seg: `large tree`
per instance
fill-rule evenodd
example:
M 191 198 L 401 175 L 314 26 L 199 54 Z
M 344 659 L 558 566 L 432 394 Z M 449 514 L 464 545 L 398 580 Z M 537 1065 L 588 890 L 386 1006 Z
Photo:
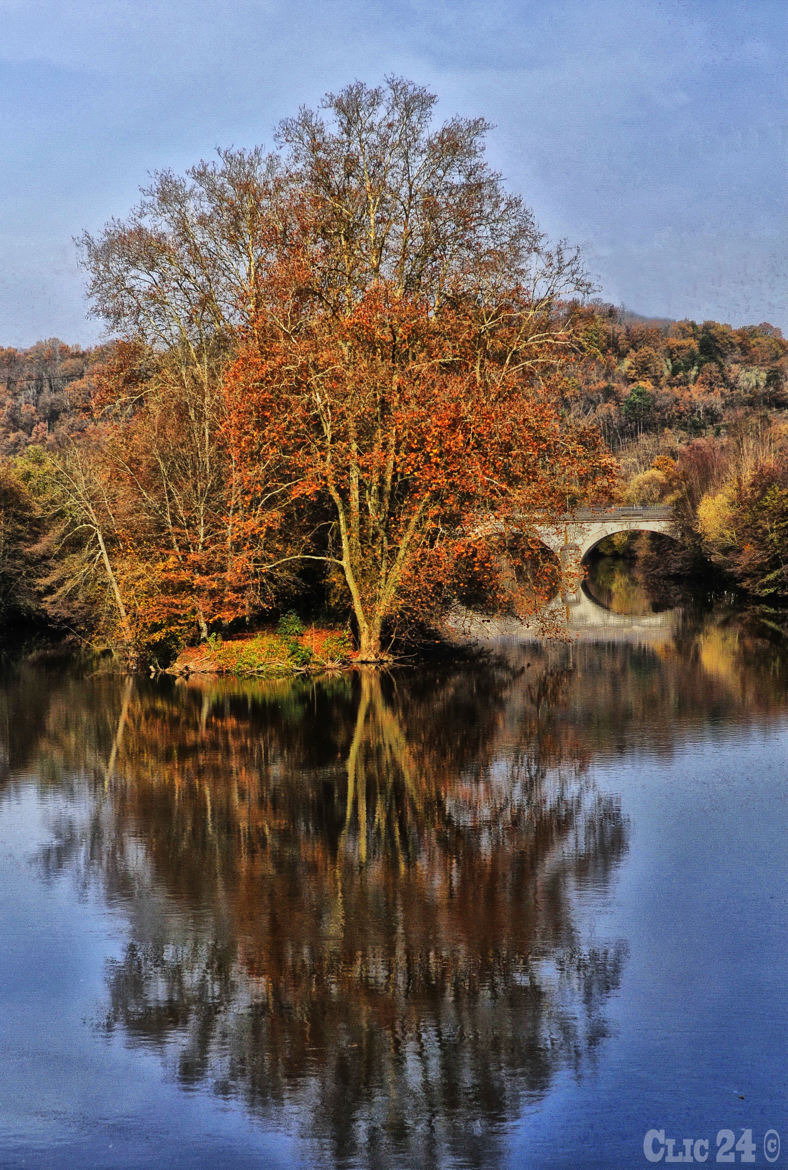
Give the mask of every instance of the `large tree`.
M 359 83 L 328 96 L 319 112 L 303 110 L 279 129 L 291 183 L 293 232 L 261 278 L 259 310 L 240 358 L 227 378 L 230 444 L 238 458 L 250 500 L 270 488 L 272 468 L 279 458 L 275 481 L 291 485 L 291 498 L 314 494 L 328 501 L 332 522 L 324 558 L 340 566 L 350 596 L 362 659 L 381 657 L 385 625 L 398 610 L 406 582 L 433 567 L 439 549 L 447 572 L 453 546 L 489 542 L 507 524 L 526 526 L 535 513 L 563 509 L 605 489 L 611 468 L 593 431 L 569 423 L 560 407 L 561 358 L 574 343 L 576 304 L 588 288 L 576 253 L 548 246 L 520 198 L 509 195 L 484 158 L 485 122 L 456 118 L 433 129 L 434 96 L 409 82 L 392 79 L 373 90 Z
M 178 579 L 259 579 L 309 556 L 340 567 L 357 625 L 362 657 L 379 658 L 384 630 L 416 575 L 449 571 L 448 545 L 500 531 L 501 518 L 567 505 L 603 488 L 608 471 L 594 434 L 569 425 L 560 406 L 559 364 L 576 343 L 579 302 L 590 289 L 577 253 L 562 244 L 550 247 L 520 197 L 510 194 L 485 158 L 486 121 L 456 117 L 436 125 L 433 93 L 394 76 L 377 88 L 356 82 L 279 126 L 277 153 L 226 151 L 182 176 L 156 174 L 131 216 L 81 240 L 95 311 L 134 344 L 124 351 L 149 371 L 120 370 L 105 404 L 117 429 L 146 443 L 115 443 L 120 471 L 137 495 L 150 533 L 159 532 L 155 556 L 174 562 Z M 205 590 L 191 600 L 203 634 L 212 615 L 227 617 L 227 605 L 208 607 Z M 325 520 L 319 541 L 296 537 L 296 517 Z M 288 530 L 289 548 L 270 537 Z
M 220 439 L 224 416 L 222 373 L 235 355 L 241 332 L 251 328 L 259 313 L 260 272 L 269 269 L 289 227 L 284 217 L 286 181 L 278 158 L 256 150 L 220 150 L 217 161 L 200 163 L 181 176 L 166 171 L 155 174 L 126 221 L 113 220 L 95 235 L 85 232 L 79 242 L 94 312 L 122 337 L 95 375 L 97 408 L 108 437 L 106 453 L 114 459 L 114 480 L 127 493 L 139 553 L 158 571 L 158 583 L 146 601 L 150 617 L 167 622 L 177 609 L 192 614 L 203 638 L 212 620 L 225 619 L 248 606 L 248 575 L 239 574 L 243 553 L 235 545 L 239 514 L 232 455 Z

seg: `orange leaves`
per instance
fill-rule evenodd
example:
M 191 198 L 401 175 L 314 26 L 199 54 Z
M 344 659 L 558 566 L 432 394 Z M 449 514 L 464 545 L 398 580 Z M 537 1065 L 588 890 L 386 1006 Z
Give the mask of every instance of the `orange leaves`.
M 259 603 L 272 569 L 308 557 L 342 567 L 362 641 L 377 655 L 384 620 L 396 612 L 405 575 L 459 525 L 464 511 L 518 507 L 523 499 L 548 500 L 556 467 L 565 495 L 588 490 L 605 472 L 588 443 L 562 448 L 567 425 L 546 400 L 544 386 L 582 321 L 571 299 L 588 288 L 578 256 L 562 245 L 550 249 L 520 197 L 509 195 L 484 158 L 485 120 L 456 118 L 434 131 L 431 126 L 435 96 L 405 79 L 390 79 L 377 90 L 355 84 L 281 124 L 277 154 L 229 150 L 181 175 L 156 173 L 131 216 L 81 240 L 95 308 L 135 342 L 119 344 L 99 376 L 98 406 L 119 425 L 114 454 L 136 503 L 147 564 L 162 564 L 165 548 L 196 586 L 190 596 L 204 631 L 207 615 L 228 610 L 214 598 L 222 581 L 241 598 L 236 581 L 257 579 Z
M 488 332 L 475 304 L 452 306 L 441 313 L 379 280 L 343 312 L 315 311 L 296 337 L 267 324 L 237 359 L 226 380 L 227 436 L 251 505 L 256 487 L 259 502 L 276 482 L 285 508 L 306 496 L 325 503 L 336 521 L 324 554 L 340 559 L 360 626 L 381 622 L 400 608 L 406 587 L 412 594 L 416 574 L 422 577 L 421 598 L 443 596 L 448 576 L 455 572 L 439 554 L 448 533 L 459 533 L 465 515 L 521 508 L 565 509 L 568 500 L 603 488 L 611 473 L 594 432 L 571 426 L 550 401 L 542 379 L 541 394 L 523 369 L 510 369 L 491 358 Z M 483 553 L 477 548 L 466 567 L 481 571 Z

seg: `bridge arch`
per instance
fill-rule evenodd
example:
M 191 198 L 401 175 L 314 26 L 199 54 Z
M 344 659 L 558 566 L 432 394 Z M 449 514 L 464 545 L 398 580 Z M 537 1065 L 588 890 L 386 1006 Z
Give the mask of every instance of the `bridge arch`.
M 596 546 L 608 537 L 623 532 L 653 532 L 677 539 L 673 523 L 657 520 L 644 520 L 632 525 L 622 526 L 620 522 L 614 522 L 599 525 L 595 531 L 587 535 L 579 545 L 581 560 Z
M 582 510 L 536 526 L 536 533 L 541 541 L 549 548 L 560 555 L 564 548 L 571 547 L 575 555 L 582 560 L 592 548 L 608 537 L 619 533 L 648 531 L 655 532 L 677 539 L 677 533 L 670 509 L 664 508 L 632 508 L 622 507 L 603 510 Z
M 583 509 L 536 526 L 535 533 L 544 544 L 559 557 L 564 581 L 564 596 L 578 596 L 583 576 L 582 560 L 600 542 L 610 536 L 621 533 L 649 531 L 679 539 L 670 508 L 619 507 L 604 509 Z

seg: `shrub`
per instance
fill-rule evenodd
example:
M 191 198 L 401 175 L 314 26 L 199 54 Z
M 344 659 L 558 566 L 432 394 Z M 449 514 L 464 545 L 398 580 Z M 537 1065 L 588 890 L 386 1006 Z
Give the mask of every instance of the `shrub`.
M 291 662 L 298 667 L 308 667 L 312 662 L 314 656 L 312 651 L 309 647 L 293 642 L 288 645 L 288 655 Z
M 286 640 L 294 640 L 300 637 L 304 632 L 304 627 L 303 623 L 295 611 L 291 610 L 280 617 L 277 627 L 277 632 L 279 636 Z

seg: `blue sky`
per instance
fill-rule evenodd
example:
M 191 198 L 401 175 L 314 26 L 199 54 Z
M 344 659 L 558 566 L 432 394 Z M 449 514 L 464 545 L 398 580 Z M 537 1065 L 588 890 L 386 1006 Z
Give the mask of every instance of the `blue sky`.
M 72 238 L 130 210 L 150 171 L 166 167 L 181 171 L 220 146 L 271 145 L 276 122 L 357 78 L 373 84 L 392 72 L 430 87 L 440 97 L 439 116 L 482 114 L 496 125 L 489 137 L 489 157 L 512 189 L 521 193 L 548 235 L 580 243 L 603 298 L 648 315 L 720 319 L 737 325 L 767 320 L 787 331 L 788 220 L 786 193 L 788 4 L 781 0 L 483 0 L 105 0 L 0 0 L 0 345 L 26 346 L 45 336 L 85 344 L 101 339 L 101 324 L 89 318 Z

